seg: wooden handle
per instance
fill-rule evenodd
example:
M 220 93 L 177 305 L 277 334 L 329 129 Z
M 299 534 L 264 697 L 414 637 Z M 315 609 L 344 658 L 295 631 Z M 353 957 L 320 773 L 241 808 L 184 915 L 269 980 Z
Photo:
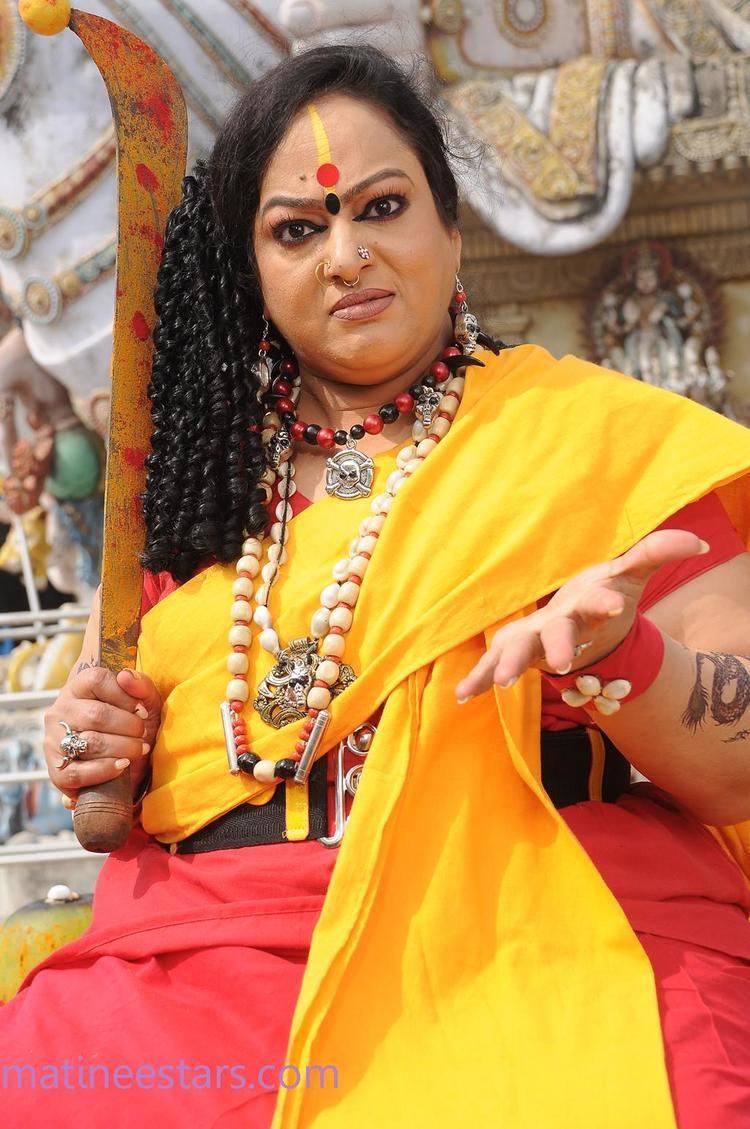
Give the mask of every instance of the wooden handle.
M 108 853 L 117 849 L 125 842 L 132 828 L 132 817 L 133 809 L 130 770 L 129 766 L 117 778 L 80 791 L 73 814 L 74 831 L 81 846 L 88 851 L 98 853 Z

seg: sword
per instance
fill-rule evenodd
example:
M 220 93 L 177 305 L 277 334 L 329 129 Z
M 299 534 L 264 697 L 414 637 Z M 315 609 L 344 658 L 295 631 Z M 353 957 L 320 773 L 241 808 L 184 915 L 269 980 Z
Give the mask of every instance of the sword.
M 140 499 L 145 483 L 144 459 L 150 442 L 151 419 L 147 390 L 150 377 L 155 317 L 153 298 L 168 214 L 180 199 L 187 149 L 187 118 L 182 92 L 172 72 L 152 48 L 127 30 L 103 18 L 71 8 L 68 0 L 20 0 L 19 13 L 31 30 L 48 36 L 69 27 L 80 39 L 102 75 L 110 98 L 117 142 L 118 224 L 116 292 L 111 376 L 112 402 L 106 478 L 101 601 L 100 664 L 114 672 L 135 666 L 143 579 L 138 557 L 145 541 Z M 114 850 L 124 843 L 133 825 L 130 768 L 111 781 L 80 791 L 74 814 L 74 831 L 85 850 L 102 853 Z

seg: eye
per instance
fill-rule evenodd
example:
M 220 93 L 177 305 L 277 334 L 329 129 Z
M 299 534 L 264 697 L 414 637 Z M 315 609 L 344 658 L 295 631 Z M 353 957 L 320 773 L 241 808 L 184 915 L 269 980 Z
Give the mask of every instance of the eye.
M 359 222 L 366 220 L 385 220 L 394 218 L 402 212 L 407 205 L 405 197 L 399 194 L 392 193 L 387 195 L 377 197 L 371 201 L 360 215 L 355 218 Z
M 282 244 L 289 245 L 299 244 L 306 240 L 310 235 L 320 232 L 323 228 L 308 221 L 297 219 L 288 219 L 272 226 L 272 231 L 274 239 Z

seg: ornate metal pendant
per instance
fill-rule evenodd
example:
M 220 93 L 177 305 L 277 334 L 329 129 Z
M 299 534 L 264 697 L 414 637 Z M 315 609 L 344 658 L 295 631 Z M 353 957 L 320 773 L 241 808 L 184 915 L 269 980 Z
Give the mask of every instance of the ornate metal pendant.
M 329 495 L 344 499 L 353 499 L 367 497 L 371 494 L 374 471 L 374 462 L 369 456 L 356 449 L 353 440 L 349 440 L 347 448 L 329 457 L 326 463 L 326 490 Z
M 474 352 L 477 346 L 478 336 L 481 331 L 476 316 L 468 312 L 460 311 L 456 317 L 454 325 L 455 340 L 463 347 L 464 353 L 469 355 Z
M 278 654 L 276 664 L 260 684 L 253 706 L 266 724 L 279 729 L 305 716 L 307 694 L 315 678 L 315 672 L 323 658 L 317 653 L 317 640 L 307 637 L 293 640 Z M 355 671 L 346 664 L 342 664 L 340 677 L 337 683 L 331 688 L 332 696 L 336 696 L 356 679 Z
M 281 427 L 276 432 L 271 439 L 268 448 L 268 458 L 270 466 L 275 470 L 278 470 L 286 452 L 291 451 L 291 438 L 289 432 L 285 427 Z

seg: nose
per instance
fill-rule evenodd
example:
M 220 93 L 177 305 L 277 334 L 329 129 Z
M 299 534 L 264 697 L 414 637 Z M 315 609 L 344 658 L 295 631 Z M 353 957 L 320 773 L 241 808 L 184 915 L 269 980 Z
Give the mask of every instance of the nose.
M 327 251 L 329 264 L 326 270 L 326 277 L 331 281 L 341 280 L 350 284 L 352 280 L 359 276 L 364 269 L 372 266 L 372 260 L 366 248 L 360 250 L 361 244 L 358 244 L 351 230 L 351 223 L 334 221 L 331 225 Z

